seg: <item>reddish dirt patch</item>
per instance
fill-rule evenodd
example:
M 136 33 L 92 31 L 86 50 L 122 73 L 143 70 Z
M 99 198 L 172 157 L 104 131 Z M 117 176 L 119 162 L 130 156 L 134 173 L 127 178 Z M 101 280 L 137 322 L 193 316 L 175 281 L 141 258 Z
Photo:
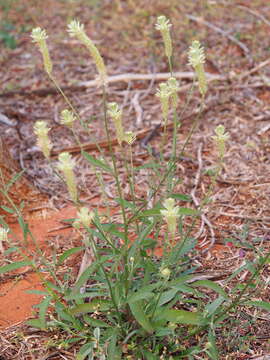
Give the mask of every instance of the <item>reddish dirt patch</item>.
M 27 290 L 42 290 L 43 288 L 39 276 L 33 273 L 23 274 L 21 269 L 18 271 L 14 272 L 16 277 L 0 285 L 0 308 L 2 309 L 0 317 L 0 327 L 8 327 L 26 319 L 32 315 L 33 311 L 32 306 L 39 303 L 42 296 L 26 293 Z M 33 234 L 36 240 L 43 250 L 49 250 L 47 241 L 50 230 L 61 228 L 55 232 L 67 236 L 72 232 L 71 228 L 62 229 L 60 222 L 65 219 L 75 217 L 76 211 L 74 207 L 70 206 L 61 210 L 45 214 L 39 214 L 34 216 L 28 221 L 29 227 Z M 15 236 L 18 240 L 23 241 L 22 231 L 19 224 L 15 223 L 10 225 L 12 236 Z M 31 240 L 27 238 L 27 250 L 33 250 L 33 244 Z
M 0 307 L 2 310 L 0 316 L 0 327 L 6 328 L 19 322 L 23 321 L 32 315 L 33 311 L 32 306 L 39 303 L 42 297 L 42 296 L 34 294 L 29 294 L 25 291 L 36 289 L 34 290 L 42 290 L 43 288 L 39 278 L 37 274 L 32 273 L 28 274 L 22 278 L 16 278 L 1 285 L 0 288 Z

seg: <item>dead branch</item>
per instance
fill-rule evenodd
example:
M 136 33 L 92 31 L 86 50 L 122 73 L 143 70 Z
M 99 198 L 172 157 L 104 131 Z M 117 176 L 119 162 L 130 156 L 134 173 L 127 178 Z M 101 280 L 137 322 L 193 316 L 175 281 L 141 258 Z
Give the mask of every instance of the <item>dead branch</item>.
M 167 80 L 171 75 L 171 73 L 142 74 L 136 73 L 125 73 L 127 74 L 114 75 L 107 78 L 108 84 L 119 82 L 142 81 L 154 81 Z M 27 96 L 46 96 L 52 94 L 57 94 L 58 92 L 55 87 L 48 87 L 40 89 L 32 90 L 28 90 L 24 89 L 0 93 L 0 97 L 11 97 L 16 95 Z M 64 86 L 60 88 L 65 92 L 68 91 L 84 91 L 89 88 L 96 87 L 100 84 L 98 80 L 92 80 L 85 82 L 81 82 L 76 85 L 68 86 Z M 193 72 L 177 72 L 173 74 L 175 78 L 181 79 L 191 80 L 195 77 Z M 208 82 L 215 81 L 226 81 L 228 77 L 207 73 L 206 74 Z M 189 87 L 189 85 L 185 85 L 180 88 L 179 92 L 185 92 Z

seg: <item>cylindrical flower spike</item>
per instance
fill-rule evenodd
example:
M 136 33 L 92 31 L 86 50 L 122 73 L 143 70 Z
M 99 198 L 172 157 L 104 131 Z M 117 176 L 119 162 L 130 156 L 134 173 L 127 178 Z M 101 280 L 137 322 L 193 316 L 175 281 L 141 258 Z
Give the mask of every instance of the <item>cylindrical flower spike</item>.
M 161 213 L 164 217 L 167 223 L 169 232 L 173 235 L 175 234 L 176 230 L 177 223 L 177 219 L 179 216 L 179 206 L 175 206 L 175 201 L 173 198 L 169 198 L 164 201 L 164 205 L 165 209 L 159 211 L 161 212 Z
M 125 135 L 122 124 L 122 109 L 121 111 L 117 103 L 113 102 L 109 103 L 108 103 L 107 107 L 109 116 L 112 118 L 116 130 L 116 134 L 119 145 L 121 145 L 124 140 L 125 142 Z
M 67 152 L 62 152 L 58 157 L 59 161 L 58 166 L 59 170 L 63 172 L 65 180 L 71 199 L 75 202 L 77 202 L 78 198 L 77 190 L 76 181 L 73 169 L 74 169 L 75 165 L 75 161 L 72 159 L 71 155 Z
M 4 251 L 3 243 L 6 242 L 7 242 L 8 238 L 7 235 L 9 231 L 9 229 L 6 229 L 2 227 L 0 227 L 0 253 L 3 253 Z
M 66 109 L 61 112 L 60 121 L 61 124 L 67 126 L 67 127 L 72 128 L 75 120 L 76 120 L 76 118 L 73 112 L 67 109 Z
M 45 67 L 46 72 L 50 75 L 52 71 L 52 67 L 53 68 L 48 49 L 46 42 L 46 40 L 48 37 L 45 30 L 44 30 L 39 27 L 33 29 L 31 34 L 32 40 L 33 42 L 37 44 L 41 53 L 43 57 L 44 69 Z
M 201 92 L 202 96 L 205 96 L 207 89 L 207 84 L 206 77 L 204 69 L 205 58 L 204 49 L 201 45 L 199 41 L 195 40 L 194 39 L 191 46 L 190 46 L 188 55 L 189 59 L 189 65 L 191 65 L 194 69 L 197 75 L 198 79 L 199 87 L 199 91 Z
M 173 108 L 176 109 L 178 101 L 178 92 L 180 88 L 179 86 L 179 82 L 174 77 L 170 77 L 167 81 L 167 86 L 170 93 L 172 97 L 172 100 Z
M 47 123 L 44 121 L 37 121 L 34 126 L 34 132 L 37 137 L 37 144 L 40 148 L 42 152 L 47 159 L 49 159 L 50 155 L 50 152 L 52 148 L 52 145 L 48 136 L 48 131 L 49 133 L 50 128 L 47 127 Z
M 218 125 L 215 129 L 216 136 L 212 136 L 212 138 L 215 142 L 218 150 L 219 156 L 222 159 L 224 157 L 226 150 L 226 140 L 227 142 L 229 138 L 229 134 L 227 133 L 225 133 L 225 129 L 223 125 Z
M 70 36 L 75 37 L 84 45 L 86 46 L 90 53 L 90 54 L 94 61 L 102 83 L 103 84 L 105 85 L 106 83 L 107 76 L 106 67 L 97 47 L 96 47 L 91 39 L 86 35 L 83 24 L 80 24 L 80 22 L 76 20 L 72 20 L 68 25 L 68 31 L 70 35 Z
M 169 110 L 169 99 L 171 95 L 171 92 L 169 88 L 168 87 L 167 83 L 163 82 L 164 83 L 160 83 L 159 86 L 160 87 L 157 91 L 156 96 L 159 97 L 161 103 L 162 109 L 163 119 L 165 124 L 167 123 Z
M 173 25 L 171 25 L 169 20 L 164 16 L 162 15 L 157 18 L 156 29 L 160 31 L 161 32 L 165 48 L 165 53 L 170 62 L 170 60 L 172 56 L 172 42 L 170 34 L 170 27 Z
M 94 212 L 90 212 L 88 208 L 84 207 L 83 207 L 77 212 L 78 220 L 77 219 L 76 223 L 81 224 L 85 227 L 88 228 L 90 225 L 94 217 Z

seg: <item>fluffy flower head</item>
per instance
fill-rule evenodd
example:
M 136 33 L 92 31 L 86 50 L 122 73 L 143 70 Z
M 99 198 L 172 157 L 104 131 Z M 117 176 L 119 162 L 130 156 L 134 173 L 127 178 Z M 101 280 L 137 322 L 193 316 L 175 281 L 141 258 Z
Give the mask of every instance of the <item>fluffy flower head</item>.
M 164 31 L 168 31 L 172 25 L 169 20 L 169 19 L 166 18 L 166 16 L 162 15 L 157 18 L 157 22 L 155 26 L 157 30 L 162 31 L 160 32 Z
M 39 44 L 40 42 L 45 41 L 48 37 L 46 33 L 46 30 L 42 29 L 39 27 L 33 29 L 31 34 L 32 40 L 34 43 L 38 43 Z
M 84 226 L 89 228 L 90 224 L 94 217 L 94 213 L 89 211 L 89 209 L 85 207 L 81 207 L 77 214 L 78 218 L 78 220 L 76 220 Z
M 58 167 L 61 171 L 65 172 L 66 171 L 73 170 L 75 166 L 75 162 L 72 158 L 70 154 L 68 152 L 64 152 L 60 154 L 59 153 L 58 160 L 59 160 Z
M 77 20 L 72 20 L 68 25 L 68 32 L 71 37 L 76 36 L 77 36 L 84 33 L 84 25 L 82 24 Z
M 189 60 L 189 65 L 193 66 L 195 68 L 199 65 L 203 64 L 205 63 L 205 59 L 204 48 L 203 48 L 198 40 L 194 40 L 192 43 L 191 47 L 190 45 L 188 56 Z
M 73 112 L 67 109 L 66 109 L 61 112 L 60 122 L 61 124 L 66 126 L 70 128 L 72 128 L 73 125 L 76 118 Z

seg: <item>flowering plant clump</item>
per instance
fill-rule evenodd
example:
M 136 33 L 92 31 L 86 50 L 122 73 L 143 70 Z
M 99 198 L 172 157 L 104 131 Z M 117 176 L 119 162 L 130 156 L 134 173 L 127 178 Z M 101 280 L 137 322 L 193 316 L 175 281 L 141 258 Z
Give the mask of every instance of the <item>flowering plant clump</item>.
M 245 287 L 240 292 L 236 286 L 231 299 L 226 292 L 228 281 L 214 282 L 194 273 L 199 267 L 198 242 L 204 233 L 203 251 L 208 251 L 215 242 L 215 229 L 208 220 L 204 206 L 210 204 L 217 177 L 223 169 L 223 160 L 229 136 L 222 125 L 217 126 L 213 139 L 219 152 L 218 167 L 207 192 L 197 186 L 200 179 L 200 166 L 196 172 L 194 188 L 189 196 L 179 193 L 184 185 L 180 176 L 184 167 L 179 162 L 189 149 L 189 142 L 197 127 L 202 112 L 207 86 L 204 68 L 205 59 L 204 50 L 199 41 L 193 41 L 188 53 L 189 63 L 193 68 L 199 84 L 201 106 L 195 116 L 190 116 L 192 122 L 184 140 L 177 133 L 193 94 L 192 83 L 185 104 L 178 113 L 180 87 L 173 69 L 172 56 L 173 52 L 169 20 L 163 15 L 157 18 L 156 28 L 161 32 L 170 73 L 160 76 L 168 80 L 159 84 L 156 94 L 160 101 L 162 112 L 155 128 L 145 136 L 145 131 L 139 132 L 137 138 L 142 139 L 141 146 L 149 151 L 149 156 L 142 150 L 134 157 L 132 145 L 136 138 L 134 131 L 125 131 L 122 109 L 126 106 L 107 101 L 108 96 L 120 96 L 111 93 L 107 94 L 106 82 L 107 76 L 105 64 L 96 46 L 86 33 L 84 25 L 75 19 L 68 24 L 68 33 L 86 46 L 90 53 L 102 82 L 102 100 L 97 98 L 98 116 L 103 118 L 106 138 L 93 147 L 82 144 L 75 128 L 75 121 L 79 121 L 86 134 L 92 135 L 80 115 L 84 112 L 77 110 L 51 74 L 52 67 L 46 43 L 47 33 L 40 28 L 33 29 L 31 37 L 42 52 L 45 68 L 51 80 L 68 105 L 60 114 L 60 123 L 70 129 L 83 157 L 91 166 L 91 178 L 95 174 L 97 178 L 85 192 L 89 197 L 80 199 L 75 174 L 76 161 L 68 151 L 60 153 L 56 166 L 58 175 L 67 187 L 69 195 L 77 212 L 75 219 L 67 219 L 79 237 L 80 244 L 73 247 L 67 249 L 52 263 L 56 257 L 38 259 L 21 252 L 23 260 L 0 268 L 10 271 L 29 264 L 36 270 L 42 264 L 42 272 L 46 271 L 44 278 L 44 297 L 39 307 L 38 318 L 30 320 L 28 324 L 45 331 L 61 327 L 68 335 L 66 344 L 70 345 L 70 334 L 76 343 L 74 349 L 80 347 L 75 359 L 171 359 L 175 356 L 181 358 L 198 354 L 203 358 L 205 354 L 212 359 L 218 359 L 215 342 L 216 330 L 226 317 L 231 318 L 232 310 L 246 301 Z M 49 129 L 45 121 L 37 121 L 34 128 L 38 144 L 46 157 L 54 167 L 53 159 L 49 159 L 52 146 L 48 135 Z M 68 258 L 77 253 L 82 256 L 78 273 L 56 271 Z M 148 144 L 157 131 L 163 132 L 159 150 L 154 152 Z M 98 210 L 81 205 L 92 199 L 92 190 L 99 199 Z M 122 151 L 117 153 L 110 132 L 111 122 Z M 0 251 L 3 252 L 3 242 L 7 240 L 7 230 L 0 227 Z M 25 238 L 29 230 L 22 216 L 19 220 Z M 176 202 L 193 202 L 194 208 L 178 206 Z M 198 337 L 200 342 L 189 349 L 183 345 L 194 342 Z M 20 215 L 20 210 L 16 206 L 9 211 Z M 250 262 L 242 266 L 245 271 L 250 269 Z M 259 262 L 256 271 L 262 271 L 261 262 Z M 167 125 L 169 116 L 173 115 L 171 124 Z M 254 279 L 252 271 L 250 285 Z M 98 184 L 99 190 L 92 188 Z M 92 150 L 99 153 L 91 154 Z
M 47 159 L 49 159 L 50 155 L 50 152 L 52 148 L 52 145 L 48 136 L 48 132 L 50 131 L 50 128 L 48 128 L 47 123 L 44 121 L 37 121 L 34 126 L 34 132 L 37 137 L 37 144 L 40 148 L 42 152 Z

